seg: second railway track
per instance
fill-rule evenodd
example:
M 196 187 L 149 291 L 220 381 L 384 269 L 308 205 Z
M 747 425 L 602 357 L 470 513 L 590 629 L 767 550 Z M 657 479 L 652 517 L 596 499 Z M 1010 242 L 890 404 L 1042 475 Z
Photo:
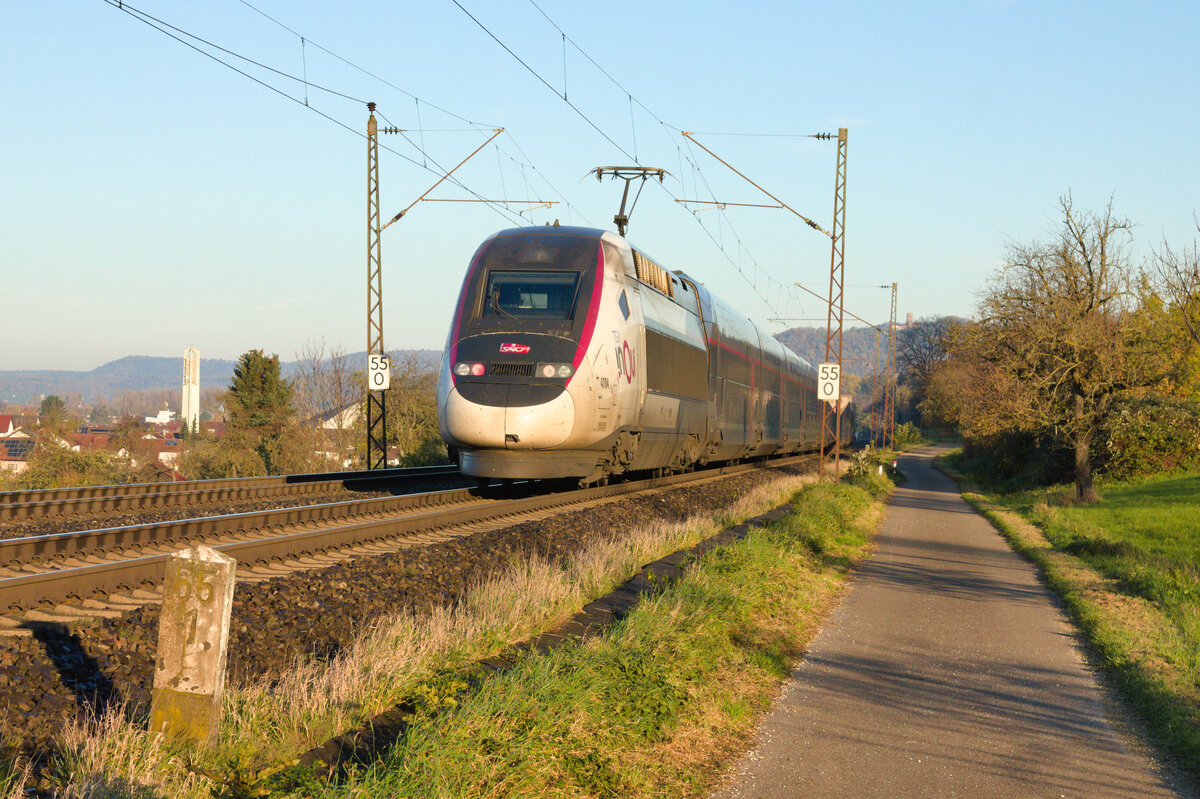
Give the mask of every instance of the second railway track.
M 433 466 L 415 468 L 203 480 L 0 492 L 0 522 L 58 517 L 65 515 L 144 510 L 251 499 L 267 499 L 317 495 L 338 490 L 377 491 L 401 484 L 428 483 L 454 477 L 459 474 L 455 466 Z
M 579 490 L 514 497 L 491 497 L 463 489 L 367 499 L 58 534 L 0 541 L 0 613 L 38 614 L 41 609 L 72 601 L 96 604 L 97 598 L 117 594 L 127 603 L 130 597 L 152 600 L 154 593 L 145 593 L 161 582 L 165 562 L 172 552 L 202 543 L 239 560 L 239 577 L 269 576 L 272 568 L 297 568 L 296 558 L 316 558 L 305 569 L 370 552 L 370 545 L 386 540 L 403 539 L 459 525 L 462 535 L 471 531 L 471 525 L 510 522 L 528 514 L 542 514 L 651 489 L 717 478 L 759 467 L 753 463 Z M 812 458 L 804 457 L 771 462 L 777 466 Z M 89 615 L 81 606 L 79 615 Z

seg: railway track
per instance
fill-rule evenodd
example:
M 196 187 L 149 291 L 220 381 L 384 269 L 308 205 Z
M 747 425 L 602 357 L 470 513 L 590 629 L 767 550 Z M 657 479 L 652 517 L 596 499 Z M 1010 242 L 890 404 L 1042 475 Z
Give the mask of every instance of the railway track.
M 53 517 L 62 515 L 121 511 L 228 502 L 249 499 L 267 499 L 316 495 L 344 489 L 360 491 L 381 491 L 395 485 L 445 480 L 459 474 L 455 466 L 431 466 L 418 468 L 308 474 L 163 483 L 152 483 L 0 492 L 0 522 Z
M 25 635 L 32 624 L 67 623 L 85 618 L 110 617 L 159 599 L 165 561 L 177 550 L 202 543 L 238 560 L 238 580 L 256 581 L 409 546 L 438 541 L 558 513 L 626 495 L 714 479 L 764 466 L 800 463 L 815 456 L 809 455 L 766 463 L 751 463 L 570 491 L 500 496 L 460 489 L 373 498 L 14 539 L 0 540 L 0 614 L 0 632 Z

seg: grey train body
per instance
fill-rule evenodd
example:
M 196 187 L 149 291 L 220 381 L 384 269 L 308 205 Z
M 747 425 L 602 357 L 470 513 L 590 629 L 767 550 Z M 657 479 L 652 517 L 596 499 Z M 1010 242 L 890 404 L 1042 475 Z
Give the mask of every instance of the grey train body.
M 524 479 L 577 477 L 590 482 L 627 470 L 681 470 L 709 463 L 817 450 L 822 416 L 816 395 L 816 369 L 681 271 L 668 272 L 614 233 L 594 229 L 556 226 L 508 229 L 493 235 L 478 248 L 464 280 L 444 356 L 438 390 L 439 421 L 442 435 L 464 473 L 481 478 Z M 853 438 L 853 413 L 847 410 L 842 421 L 844 443 Z

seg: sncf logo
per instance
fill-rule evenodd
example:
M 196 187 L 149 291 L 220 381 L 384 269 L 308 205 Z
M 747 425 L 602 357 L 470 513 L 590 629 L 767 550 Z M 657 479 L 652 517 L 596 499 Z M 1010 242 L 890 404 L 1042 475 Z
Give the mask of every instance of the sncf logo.
M 501 343 L 499 350 L 500 353 L 528 353 L 532 347 L 528 345 L 513 343 Z

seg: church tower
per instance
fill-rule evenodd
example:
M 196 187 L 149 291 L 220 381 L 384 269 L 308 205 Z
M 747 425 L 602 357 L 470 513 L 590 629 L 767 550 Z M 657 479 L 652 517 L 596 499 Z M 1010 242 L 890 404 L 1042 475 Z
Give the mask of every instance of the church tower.
M 194 348 L 189 348 L 185 351 L 184 358 L 183 381 L 182 387 L 181 420 L 189 433 L 198 430 L 200 401 L 199 378 L 199 358 L 198 351 Z

